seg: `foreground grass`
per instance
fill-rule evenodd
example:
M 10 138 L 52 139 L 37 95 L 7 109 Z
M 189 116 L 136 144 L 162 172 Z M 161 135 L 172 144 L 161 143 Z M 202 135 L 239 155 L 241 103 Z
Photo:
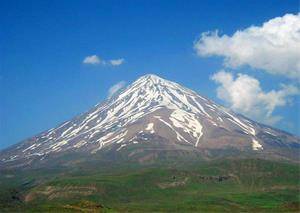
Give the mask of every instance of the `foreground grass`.
M 139 167 L 128 169 L 121 167 L 106 171 L 88 170 L 64 172 L 60 171 L 34 171 L 18 173 L 8 172 L 1 175 L 1 180 L 0 206 L 1 212 L 7 211 L 34 212 L 143 212 L 243 212 L 300 212 L 299 178 L 300 170 L 298 165 L 260 160 L 224 160 L 181 166 L 163 166 Z

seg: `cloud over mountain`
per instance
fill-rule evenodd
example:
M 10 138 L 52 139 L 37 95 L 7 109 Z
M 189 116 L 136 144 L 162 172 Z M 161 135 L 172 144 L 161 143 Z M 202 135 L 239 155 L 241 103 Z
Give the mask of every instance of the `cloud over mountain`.
M 110 87 L 108 92 L 108 96 L 109 98 L 111 97 L 120 90 L 126 85 L 126 82 L 125 81 L 121 81 L 117 83 Z
M 200 57 L 214 56 L 219 56 L 224 57 L 224 63 L 226 67 L 235 68 L 245 65 L 247 65 L 255 69 L 260 69 L 272 74 L 285 76 L 291 79 L 295 79 L 300 80 L 300 13 L 296 14 L 287 14 L 281 17 L 274 18 L 262 24 L 262 26 L 251 26 L 243 30 L 238 30 L 232 35 L 219 35 L 218 31 L 202 33 L 201 37 L 194 43 L 194 47 Z
M 281 120 L 281 116 L 273 115 L 274 110 L 278 107 L 282 107 L 288 105 L 286 104 L 291 103 L 291 96 L 295 95 L 300 93 L 300 90 L 296 87 L 292 85 L 286 85 L 282 84 L 280 90 L 272 90 L 268 92 L 263 91 L 258 80 L 248 75 L 239 73 L 236 77 L 231 73 L 221 70 L 213 75 L 211 78 L 214 81 L 219 85 L 217 89 L 217 97 L 225 101 L 230 108 L 236 111 L 244 114 L 258 120 L 269 124 L 273 124 Z

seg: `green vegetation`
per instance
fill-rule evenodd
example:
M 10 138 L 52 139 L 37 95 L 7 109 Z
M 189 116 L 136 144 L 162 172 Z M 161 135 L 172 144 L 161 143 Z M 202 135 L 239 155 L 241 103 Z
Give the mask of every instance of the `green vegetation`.
M 72 169 L 68 170 L 63 169 L 49 170 L 5 171 L 0 176 L 0 206 L 1 212 L 42 212 L 154 212 L 259 212 L 300 212 L 300 187 L 299 179 L 300 169 L 298 164 L 293 164 L 251 159 L 243 160 L 222 160 L 210 162 L 201 162 L 182 165 L 151 165 L 146 166 L 136 165 L 128 167 L 128 165 L 121 165 L 98 169 L 97 167 L 91 168 Z

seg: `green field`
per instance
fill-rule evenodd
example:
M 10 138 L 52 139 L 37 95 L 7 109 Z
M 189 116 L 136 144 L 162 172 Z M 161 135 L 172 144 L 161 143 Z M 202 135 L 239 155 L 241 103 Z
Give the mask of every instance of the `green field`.
M 300 202 L 299 181 L 300 169 L 298 164 L 249 159 L 242 160 L 221 160 L 209 162 L 196 162 L 184 165 L 176 165 L 172 164 L 143 166 L 137 165 L 100 166 L 74 168 L 70 169 L 62 168 L 44 170 L 8 171 L 2 172 L 0 178 L 0 212 L 114 212 L 300 212 Z

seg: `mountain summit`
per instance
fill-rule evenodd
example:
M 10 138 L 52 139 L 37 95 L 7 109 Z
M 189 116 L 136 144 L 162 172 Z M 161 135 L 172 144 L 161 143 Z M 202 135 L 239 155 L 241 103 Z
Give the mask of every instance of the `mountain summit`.
M 125 89 L 87 112 L 78 116 L 71 120 L 64 123 L 57 127 L 42 133 L 0 152 L 1 165 L 17 166 L 45 162 L 65 154 L 78 154 L 116 156 L 121 155 L 131 159 L 152 159 L 167 153 L 176 153 L 175 155 L 182 153 L 193 153 L 204 158 L 247 155 L 266 158 L 283 158 L 295 160 L 300 146 L 300 139 L 285 132 L 260 124 L 215 103 L 191 90 L 171 81 L 166 80 L 155 75 L 145 75 L 134 82 Z

